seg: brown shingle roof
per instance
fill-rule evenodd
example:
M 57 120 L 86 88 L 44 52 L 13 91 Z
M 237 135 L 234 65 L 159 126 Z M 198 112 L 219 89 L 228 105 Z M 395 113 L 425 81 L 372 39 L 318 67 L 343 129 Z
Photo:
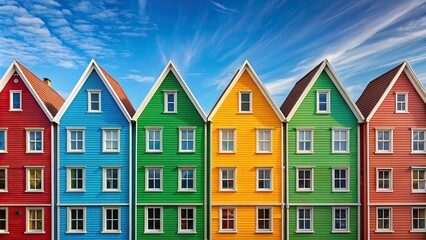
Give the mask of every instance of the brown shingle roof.
M 371 112 L 377 104 L 384 93 L 403 64 L 402 62 L 401 64 L 397 66 L 385 73 L 371 81 L 367 86 L 357 101 L 356 104 L 366 119 L 370 114 Z
M 130 119 L 135 114 L 135 110 L 126 94 L 125 93 L 120 84 L 107 72 L 100 66 L 98 65 L 99 67 L 102 71 L 107 80 L 110 84 L 122 103 L 124 103 L 123 104 L 130 116 Z
M 52 115 L 52 117 L 54 117 L 64 102 L 64 99 L 52 88 L 21 64 L 20 63 L 16 61 L 17 64 L 25 76 L 26 79 L 28 80 L 32 87 L 43 102 L 44 104 Z

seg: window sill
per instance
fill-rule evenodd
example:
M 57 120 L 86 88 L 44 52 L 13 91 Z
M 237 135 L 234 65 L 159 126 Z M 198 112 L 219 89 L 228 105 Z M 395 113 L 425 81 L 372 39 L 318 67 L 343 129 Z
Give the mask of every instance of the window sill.
M 87 111 L 87 113 L 92 114 L 99 114 L 103 112 L 101 111 Z
M 307 234 L 312 234 L 316 232 L 314 231 L 303 231 L 297 230 L 296 233 Z
M 0 193 L 8 193 L 8 190 L 0 190 Z M 1 232 L 0 231 L 0 233 L 1 233 Z
M 392 190 L 376 190 L 376 192 L 381 193 L 391 193 L 394 191 Z
M 3 234 L 9 234 L 11 232 L 5 231 L 0 231 L 0 235 Z
M 195 231 L 178 231 L 177 234 L 197 234 L 197 232 Z
M 0 151 L 0 154 L 5 154 L 9 152 L 5 151 L 2 151 L 4 150 Z
M 177 114 L 179 112 L 175 111 L 177 112 L 168 112 L 164 111 L 163 114 Z
M 239 111 L 238 114 L 253 114 L 253 112 L 251 111 Z
M 160 154 L 164 152 L 161 150 L 155 151 L 151 151 L 147 150 L 147 151 L 144 152 L 147 153 L 153 153 L 156 154 L 154 153 Z
M 181 192 L 194 193 L 198 191 L 194 190 L 186 190 L 180 189 L 176 192 Z
M 410 233 L 426 233 L 426 229 L 422 229 L 424 230 L 410 230 Z
M 317 111 L 316 114 L 325 115 L 330 114 L 332 113 L 328 111 L 328 112 L 323 111 L 325 112 Z
M 102 190 L 102 192 L 107 193 L 119 193 L 122 191 L 120 190 Z
M 112 150 L 114 151 L 110 150 L 112 151 L 107 151 L 103 150 L 102 153 L 108 153 L 106 154 L 111 153 L 120 153 L 120 150 Z
M 274 232 L 270 230 L 256 230 L 255 233 L 258 234 L 273 234 Z
M 273 192 L 273 190 L 271 189 L 256 189 L 256 192 Z
M 312 151 L 310 151 L 308 152 L 309 151 L 303 152 L 304 151 L 300 152 L 302 151 L 297 151 L 296 154 L 312 154 L 315 152 Z
M 346 193 L 351 191 L 348 189 L 341 190 L 333 189 L 332 192 L 339 193 Z
M 38 231 L 30 232 L 32 231 L 27 231 L 23 233 L 26 234 L 45 234 L 45 231 Z
M 102 234 L 121 234 L 121 231 L 101 231 Z
M 9 109 L 9 112 L 21 112 L 24 110 L 20 109 Z
M 82 154 L 86 152 L 84 151 L 67 151 L 67 153 L 72 154 Z
M 158 192 L 163 192 L 163 190 L 145 190 L 145 192 L 155 192 L 153 193 Z
M 394 233 L 394 231 L 392 230 L 375 230 L 375 233 Z
M 314 190 L 303 190 L 297 189 L 296 192 L 314 192 Z
M 416 194 L 425 194 L 426 192 L 426 190 L 422 190 L 424 191 L 411 191 L 411 193 Z
M 350 154 L 349 150 L 348 152 L 339 151 L 341 152 L 337 151 L 332 151 L 332 154 Z
M 165 232 L 161 231 L 144 231 L 144 234 L 162 234 Z
M 27 190 L 24 192 L 29 193 L 44 193 L 44 190 Z
M 237 190 L 225 190 L 227 189 L 223 190 L 224 189 L 218 191 L 221 192 L 231 192 L 229 193 L 237 192 Z
M 416 152 L 411 152 L 409 153 L 415 155 L 422 154 L 426 154 L 426 151 L 418 151 Z
M 88 232 L 86 231 L 67 231 L 66 234 L 85 234 Z
M 27 151 L 24 153 L 29 154 L 42 154 L 45 152 L 43 151 Z
M 227 230 L 229 231 L 225 230 L 219 230 L 218 233 L 231 234 L 235 234 L 239 232 L 235 230 Z
M 256 151 L 256 154 L 273 154 L 273 152 L 272 151 L 266 152 L 262 152 Z
M 333 230 L 335 231 L 331 231 L 331 233 L 336 234 L 348 234 L 352 232 L 347 230 L 343 231 L 339 231 Z
M 75 193 L 83 193 L 87 191 L 83 190 L 66 190 L 66 192 Z
M 378 154 L 392 154 L 395 152 L 391 151 L 376 151 L 373 153 Z
M 233 151 L 234 152 L 229 151 L 219 151 L 220 154 L 234 154 L 237 152 Z
M 411 112 L 406 111 L 396 111 L 393 113 L 398 114 L 407 114 Z

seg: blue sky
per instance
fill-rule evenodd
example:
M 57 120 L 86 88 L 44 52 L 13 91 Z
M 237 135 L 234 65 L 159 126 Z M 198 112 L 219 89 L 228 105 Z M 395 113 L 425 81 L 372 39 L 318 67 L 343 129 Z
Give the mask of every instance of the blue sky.
M 282 103 L 296 81 L 322 60 L 328 58 L 355 101 L 369 81 L 405 60 L 409 60 L 421 81 L 426 85 L 426 0 L 325 1 L 299 0 L 278 1 L 196 0 L 136 0 L 132 1 L 110 0 L 80 0 L 70 1 L 38 0 L 26 1 L 0 0 L 0 71 L 2 75 L 15 58 L 41 78 L 49 77 L 55 90 L 66 98 L 89 62 L 93 58 L 120 82 L 133 104 L 137 108 L 169 60 L 173 61 L 205 111 L 209 112 L 226 85 L 244 61 L 248 60 L 274 97 L 278 105 Z

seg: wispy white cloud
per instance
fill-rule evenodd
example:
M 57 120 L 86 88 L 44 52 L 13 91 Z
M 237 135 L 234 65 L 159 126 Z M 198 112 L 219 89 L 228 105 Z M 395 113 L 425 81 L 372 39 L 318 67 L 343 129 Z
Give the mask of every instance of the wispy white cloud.
M 126 79 L 127 79 L 135 81 L 142 83 L 147 83 L 152 82 L 156 79 L 154 77 L 150 76 L 145 76 L 133 74 L 129 74 L 121 78 Z
M 227 14 L 229 14 L 237 12 L 237 10 L 235 9 L 231 9 L 233 8 L 226 7 L 222 4 L 214 1 L 210 1 L 210 3 L 212 3 L 215 7 L 214 9 L 219 12 Z

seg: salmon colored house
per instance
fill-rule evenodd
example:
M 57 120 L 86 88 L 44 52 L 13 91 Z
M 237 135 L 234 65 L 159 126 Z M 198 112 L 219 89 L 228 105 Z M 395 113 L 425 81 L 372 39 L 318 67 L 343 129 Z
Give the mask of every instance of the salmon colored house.
M 210 171 L 211 195 L 211 234 L 210 239 L 283 239 L 284 199 L 283 150 L 283 127 L 282 123 L 285 119 L 281 112 L 248 62 L 246 61 L 231 81 L 212 110 L 208 118 L 211 123 L 211 166 Z
M 425 140 L 426 130 L 426 92 L 407 61 L 394 68 L 370 82 L 358 100 L 357 105 L 365 117 L 365 121 L 362 127 L 362 166 L 363 170 L 362 181 L 362 223 L 364 227 L 363 239 L 426 239 L 426 229 L 425 225 L 426 213 L 426 144 Z
M 46 79 L 45 82 L 41 80 L 18 62 L 14 61 L 7 70 L 0 82 L 0 239 L 51 239 L 53 232 L 51 219 L 53 215 L 52 207 L 53 203 L 53 194 L 52 169 L 54 157 L 53 140 L 53 118 L 64 101 L 62 97 L 50 87 L 50 81 Z

